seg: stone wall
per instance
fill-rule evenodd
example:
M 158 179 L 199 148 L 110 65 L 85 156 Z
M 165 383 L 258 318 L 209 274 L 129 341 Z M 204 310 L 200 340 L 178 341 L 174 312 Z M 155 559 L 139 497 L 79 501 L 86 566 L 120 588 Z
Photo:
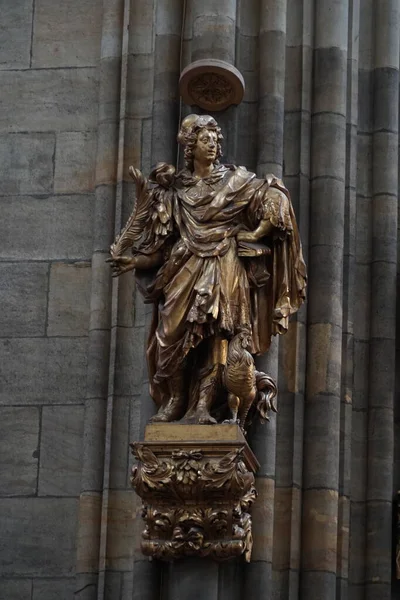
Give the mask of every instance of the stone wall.
M 30 600 L 64 598 L 123 600 L 260 600 L 387 600 L 400 597 L 400 589 L 392 574 L 392 498 L 400 483 L 399 408 L 394 411 L 398 197 L 399 0 L 218 0 L 3 0 L 0 27 L 0 384 L 0 553 L 2 568 L 0 598 Z M 140 505 L 129 486 L 129 441 L 139 438 L 154 408 L 148 396 L 143 350 L 152 307 L 144 307 L 130 274 L 113 283 L 106 263 L 109 244 L 129 214 L 134 196 L 127 169 L 131 163 L 147 172 L 158 160 L 177 161 L 175 138 L 180 117 L 193 109 L 179 104 L 178 73 L 193 60 L 207 57 L 226 59 L 241 69 L 247 85 L 243 104 L 217 115 L 225 136 L 225 161 L 242 164 L 262 175 L 271 172 L 283 177 L 292 195 L 309 268 L 308 303 L 295 318 L 287 335 L 275 343 L 261 366 L 279 379 L 279 412 L 276 419 L 253 430 L 251 442 L 261 464 L 257 480 L 259 496 L 254 512 L 254 551 L 251 565 L 214 563 L 192 560 L 164 566 L 149 562 L 140 553 Z
M 98 109 L 99 54 L 102 18 L 101 2 L 94 0 L 64 2 L 44 0 L 18 0 L 2 2 L 0 25 L 0 216 L 0 464 L 1 564 L 0 597 L 5 599 L 44 600 L 72 598 L 75 587 L 76 543 L 79 504 L 90 307 L 91 274 Z

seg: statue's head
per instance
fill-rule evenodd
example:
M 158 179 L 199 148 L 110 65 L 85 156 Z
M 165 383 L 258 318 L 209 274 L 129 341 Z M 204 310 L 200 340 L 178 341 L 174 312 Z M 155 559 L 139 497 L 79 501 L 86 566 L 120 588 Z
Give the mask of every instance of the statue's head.
M 199 115 L 191 114 L 182 121 L 180 130 L 178 134 L 178 142 L 184 146 L 184 152 L 185 164 L 188 169 L 193 171 L 194 158 L 207 162 L 217 162 L 222 154 L 221 141 L 223 138 L 220 128 L 214 118 L 208 115 Z

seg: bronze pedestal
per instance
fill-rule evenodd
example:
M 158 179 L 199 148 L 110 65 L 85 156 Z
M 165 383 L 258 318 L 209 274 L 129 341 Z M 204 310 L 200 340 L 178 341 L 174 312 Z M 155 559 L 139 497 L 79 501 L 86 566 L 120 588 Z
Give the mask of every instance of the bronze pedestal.
M 144 442 L 131 444 L 138 463 L 132 469 L 132 485 L 143 501 L 143 517 L 146 525 L 142 535 L 142 552 L 150 557 L 168 560 L 189 556 L 210 557 L 220 561 L 244 554 L 246 561 L 250 560 L 252 540 L 250 508 L 256 497 L 253 474 L 259 465 L 237 424 L 209 425 L 187 425 L 158 423 L 147 425 Z

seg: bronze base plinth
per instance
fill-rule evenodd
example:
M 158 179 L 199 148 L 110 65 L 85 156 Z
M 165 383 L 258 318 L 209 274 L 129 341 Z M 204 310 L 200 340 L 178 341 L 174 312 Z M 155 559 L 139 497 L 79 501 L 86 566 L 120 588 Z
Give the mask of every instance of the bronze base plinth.
M 158 423 L 147 425 L 144 442 L 130 444 L 139 463 L 133 467 L 131 481 L 134 488 L 143 501 L 143 517 L 146 525 L 142 535 L 142 550 L 145 555 L 162 560 L 171 560 L 187 556 L 209 557 L 218 560 L 225 560 L 244 554 L 245 560 L 249 562 L 252 548 L 252 538 L 250 508 L 256 497 L 254 474 L 259 465 L 237 424 L 209 425 L 185 425 L 173 423 Z

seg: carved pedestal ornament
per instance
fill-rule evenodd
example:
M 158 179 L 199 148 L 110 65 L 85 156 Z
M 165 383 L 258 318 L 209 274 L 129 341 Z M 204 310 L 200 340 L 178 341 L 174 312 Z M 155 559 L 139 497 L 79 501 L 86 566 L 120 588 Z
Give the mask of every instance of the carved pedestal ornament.
M 289 325 L 289 317 L 299 309 L 305 298 L 306 272 L 296 220 L 288 191 L 281 180 L 271 175 L 259 178 L 242 166 L 220 164 L 222 133 L 214 117 L 192 114 L 183 119 L 177 141 L 184 146 L 185 167 L 177 173 L 173 165 L 159 163 L 147 180 L 139 170 L 131 167 L 129 171 L 136 183 L 137 201 L 128 222 L 110 249 L 114 278 L 134 269 L 137 284 L 146 302 L 153 304 L 153 317 L 147 345 L 147 361 L 151 395 L 158 409 L 151 421 L 151 427 L 164 427 L 162 436 L 155 440 L 149 427 L 144 443 L 133 445 L 139 462 L 132 475 L 132 483 L 144 501 L 146 526 L 142 550 L 150 556 L 169 559 L 188 554 L 226 558 L 243 553 L 249 558 L 251 547 L 251 525 L 249 508 L 255 497 L 253 482 L 254 460 L 240 430 L 245 432 L 255 416 L 267 421 L 271 411 L 276 411 L 277 386 L 271 377 L 256 368 L 254 356 L 267 352 L 273 335 L 286 333 Z M 189 69 L 182 79 L 198 97 L 211 98 L 217 87 L 213 74 L 202 84 L 196 78 L 201 72 Z M 241 438 L 225 437 L 233 428 Z M 223 93 L 230 94 L 228 84 L 221 87 Z
M 210 557 L 217 560 L 226 560 L 243 554 L 247 562 L 251 558 L 252 538 L 250 508 L 256 497 L 253 473 L 258 464 L 237 425 L 220 426 L 172 425 L 148 425 L 144 442 L 131 445 L 139 464 L 133 467 L 131 481 L 134 488 L 143 501 L 143 517 L 146 525 L 142 535 L 141 547 L 144 554 L 158 559 L 167 560 L 190 556 Z M 226 438 L 219 441 L 214 438 Z M 221 428 L 225 430 L 219 435 Z

